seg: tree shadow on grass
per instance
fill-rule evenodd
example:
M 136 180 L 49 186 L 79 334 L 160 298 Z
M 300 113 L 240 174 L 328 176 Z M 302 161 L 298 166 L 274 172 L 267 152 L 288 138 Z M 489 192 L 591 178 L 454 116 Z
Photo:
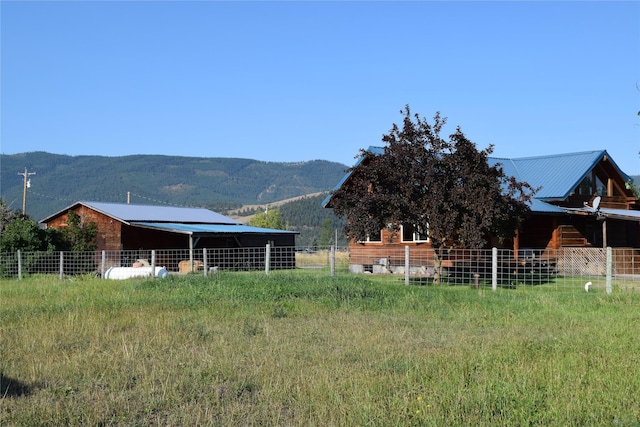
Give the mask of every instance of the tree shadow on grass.
M 7 397 L 13 397 L 28 396 L 32 391 L 32 386 L 14 378 L 8 377 L 4 373 L 0 372 L 0 399 Z

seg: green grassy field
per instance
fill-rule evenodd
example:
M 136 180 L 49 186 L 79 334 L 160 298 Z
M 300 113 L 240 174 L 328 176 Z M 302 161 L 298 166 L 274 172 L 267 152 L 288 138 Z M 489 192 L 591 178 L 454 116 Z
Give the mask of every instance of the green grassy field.
M 0 284 L 0 425 L 146 425 L 376 426 L 511 425 L 640 425 L 640 294 L 629 292 L 546 292 L 530 288 L 478 290 L 468 286 L 404 286 L 361 275 L 341 275 L 332 278 L 292 271 L 270 273 L 219 273 L 208 278 L 192 275 L 155 280 L 106 281 L 85 277 L 61 281 L 54 277 L 32 277 L 22 281 L 6 280 Z

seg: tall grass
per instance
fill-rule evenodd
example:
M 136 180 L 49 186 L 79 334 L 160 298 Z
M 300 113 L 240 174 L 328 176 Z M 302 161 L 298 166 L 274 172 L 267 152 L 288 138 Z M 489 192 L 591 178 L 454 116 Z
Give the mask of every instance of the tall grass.
M 435 425 L 640 425 L 640 343 L 636 338 L 640 327 L 638 293 L 548 293 L 523 289 L 494 291 L 464 287 L 399 286 L 380 282 L 366 275 L 327 277 L 292 271 L 269 274 L 221 272 L 208 278 L 192 275 L 156 280 L 103 281 L 89 278 L 61 281 L 47 276 L 0 283 L 0 424 L 8 425 Z

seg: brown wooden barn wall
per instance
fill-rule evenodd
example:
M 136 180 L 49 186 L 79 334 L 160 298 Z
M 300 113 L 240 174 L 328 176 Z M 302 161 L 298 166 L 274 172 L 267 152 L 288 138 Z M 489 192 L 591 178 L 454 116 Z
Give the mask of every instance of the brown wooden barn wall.
M 98 250 L 121 250 L 120 244 L 121 240 L 122 226 L 121 222 L 81 205 L 72 210 L 81 218 L 81 224 L 93 222 L 97 225 L 98 231 L 96 242 Z M 66 212 L 46 223 L 46 227 L 63 228 L 68 225 L 68 215 Z

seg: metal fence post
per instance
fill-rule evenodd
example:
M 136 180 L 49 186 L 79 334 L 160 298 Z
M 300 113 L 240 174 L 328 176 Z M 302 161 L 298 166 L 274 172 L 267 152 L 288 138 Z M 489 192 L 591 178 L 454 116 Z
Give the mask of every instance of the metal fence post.
M 206 278 L 208 274 L 208 270 L 207 253 L 207 249 L 205 248 L 203 248 L 203 261 L 204 277 Z
M 102 250 L 101 253 L 101 278 L 104 279 L 106 268 L 106 254 L 105 250 Z
M 21 250 L 17 250 L 17 254 L 18 272 L 18 279 L 21 280 L 22 280 L 22 263 L 21 254 Z
M 60 258 L 59 265 L 59 276 L 60 280 L 63 280 L 64 276 L 64 255 L 63 251 L 60 251 L 60 255 L 59 260 Z
M 498 272 L 498 250 L 495 246 L 492 249 L 492 289 L 493 291 L 497 291 Z
M 333 277 L 334 277 L 335 273 L 335 255 L 336 257 L 335 245 L 331 245 L 330 250 L 330 276 Z
M 408 245 L 406 245 L 405 248 L 405 263 L 404 261 L 405 267 L 405 285 L 409 285 L 410 260 L 410 249 Z
M 154 279 L 155 279 L 156 274 L 155 269 L 156 271 L 156 252 L 157 251 L 153 250 L 151 252 L 151 278 Z
M 607 246 L 606 251 L 606 293 L 611 295 L 612 291 L 612 259 L 613 261 L 612 252 L 612 248 Z
M 265 256 L 265 274 L 269 275 L 270 263 L 270 257 L 271 253 L 270 252 L 271 246 L 268 242 L 266 245 Z

